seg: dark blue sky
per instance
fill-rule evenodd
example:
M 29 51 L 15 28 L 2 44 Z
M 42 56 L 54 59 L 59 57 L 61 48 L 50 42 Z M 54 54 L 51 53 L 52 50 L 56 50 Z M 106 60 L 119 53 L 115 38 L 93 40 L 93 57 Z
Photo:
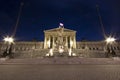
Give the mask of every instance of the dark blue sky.
M 44 30 L 58 27 L 60 22 L 63 23 L 65 28 L 72 29 L 77 31 L 77 39 L 78 41 L 84 38 L 88 40 L 102 40 L 104 39 L 101 27 L 100 28 L 100 23 L 97 12 L 96 8 L 96 4 L 98 4 L 100 8 L 100 14 L 101 14 L 104 27 L 106 33 L 107 35 L 111 34 L 116 36 L 115 37 L 119 38 L 120 32 L 120 1 L 118 0 L 23 0 L 0 0 L 0 28 L 1 40 L 3 36 L 11 35 L 13 33 L 17 18 L 18 13 L 19 11 L 20 3 L 23 2 L 24 2 L 24 4 L 21 15 L 20 20 L 16 34 L 15 38 L 17 39 L 15 40 L 23 40 L 21 41 L 27 40 L 31 40 L 34 38 L 38 39 L 39 40 L 44 40 L 44 34 L 43 32 Z

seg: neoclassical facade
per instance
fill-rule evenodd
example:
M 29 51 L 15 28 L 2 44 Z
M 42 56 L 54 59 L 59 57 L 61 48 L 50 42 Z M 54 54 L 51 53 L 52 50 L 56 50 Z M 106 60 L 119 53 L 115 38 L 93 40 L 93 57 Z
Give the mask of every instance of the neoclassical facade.
M 45 37 L 44 42 L 44 49 L 53 48 L 54 48 L 57 43 L 57 42 L 59 38 L 60 33 L 59 32 L 59 28 L 53 28 L 55 29 L 45 30 L 44 33 Z M 62 37 L 64 37 L 62 39 L 67 49 L 68 48 L 74 48 L 75 50 L 76 46 L 76 31 L 64 28 L 63 31 Z
M 58 52 L 53 52 L 60 47 L 60 48 L 65 50 L 67 52 L 63 53 L 65 52 L 62 53 L 68 55 L 70 54 L 70 52 L 75 54 L 76 56 L 83 57 L 105 57 L 105 52 L 106 54 L 107 48 L 108 48 L 112 50 L 116 53 L 116 55 L 120 56 L 120 42 L 116 42 L 109 46 L 108 47 L 105 41 L 76 41 L 76 31 L 64 28 L 63 26 L 58 26 L 60 27 L 48 30 L 45 30 L 44 33 L 44 41 L 41 42 L 37 41 L 26 42 L 24 41 L 15 42 L 13 46 L 12 47 L 12 52 L 13 52 L 15 57 L 26 58 L 47 56 L 45 55 L 50 52 L 51 51 L 52 51 L 52 55 L 55 55 L 60 53 Z M 2 54 L 6 49 L 8 45 L 7 43 L 1 42 L 0 43 L 0 54 Z M 52 48 L 53 50 L 53 51 L 51 50 Z

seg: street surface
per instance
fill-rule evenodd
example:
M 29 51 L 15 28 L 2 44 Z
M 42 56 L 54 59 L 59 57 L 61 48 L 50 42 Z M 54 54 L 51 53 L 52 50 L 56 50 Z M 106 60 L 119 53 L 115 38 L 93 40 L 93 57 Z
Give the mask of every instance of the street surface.
M 46 65 L 36 64 L 1 64 L 0 67 L 0 80 L 120 80 L 120 65 L 68 65 L 70 64 L 66 65 L 55 65 L 57 64 L 52 65 L 48 64 L 50 65 L 44 64 Z

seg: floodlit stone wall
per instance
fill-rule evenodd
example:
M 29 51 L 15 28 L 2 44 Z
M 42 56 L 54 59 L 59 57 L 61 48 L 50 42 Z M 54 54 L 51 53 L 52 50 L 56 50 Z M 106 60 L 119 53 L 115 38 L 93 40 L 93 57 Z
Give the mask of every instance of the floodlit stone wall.
M 104 41 L 100 41 L 92 42 L 93 41 L 90 42 L 86 41 L 88 42 L 77 42 L 76 45 L 76 50 L 74 50 L 79 56 L 84 57 L 105 57 L 106 48 L 109 47 L 111 48 L 112 47 L 115 52 L 119 57 L 120 55 L 120 42 L 116 42 L 110 45 L 111 46 L 107 46 L 107 45 Z
M 49 51 L 49 49 L 44 49 L 44 42 L 15 42 L 15 43 L 12 48 L 13 52 L 14 52 L 16 57 L 19 56 L 24 57 L 22 58 L 29 57 L 36 57 L 45 56 L 45 53 L 46 55 Z M 76 45 L 76 49 L 71 50 L 79 56 L 82 57 L 105 57 L 105 53 L 106 47 L 107 46 L 105 42 L 101 41 L 94 42 L 90 41 L 92 42 L 77 42 Z M 117 43 L 112 44 L 112 46 L 117 55 L 119 55 L 120 57 L 120 42 L 115 42 Z M 0 42 L 0 54 L 2 54 L 5 50 L 7 47 L 9 45 L 3 42 Z

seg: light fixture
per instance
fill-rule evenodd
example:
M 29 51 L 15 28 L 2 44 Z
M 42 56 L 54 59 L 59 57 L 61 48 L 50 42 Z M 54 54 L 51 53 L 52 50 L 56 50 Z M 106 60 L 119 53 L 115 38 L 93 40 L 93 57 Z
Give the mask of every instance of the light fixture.
M 10 43 L 8 44 L 14 43 L 14 39 L 12 37 L 8 37 L 8 36 L 4 38 L 4 41 Z
M 111 45 L 114 41 L 115 42 L 116 39 L 113 37 L 108 37 L 108 39 L 107 37 L 105 41 L 107 42 L 108 45 L 110 43 Z

